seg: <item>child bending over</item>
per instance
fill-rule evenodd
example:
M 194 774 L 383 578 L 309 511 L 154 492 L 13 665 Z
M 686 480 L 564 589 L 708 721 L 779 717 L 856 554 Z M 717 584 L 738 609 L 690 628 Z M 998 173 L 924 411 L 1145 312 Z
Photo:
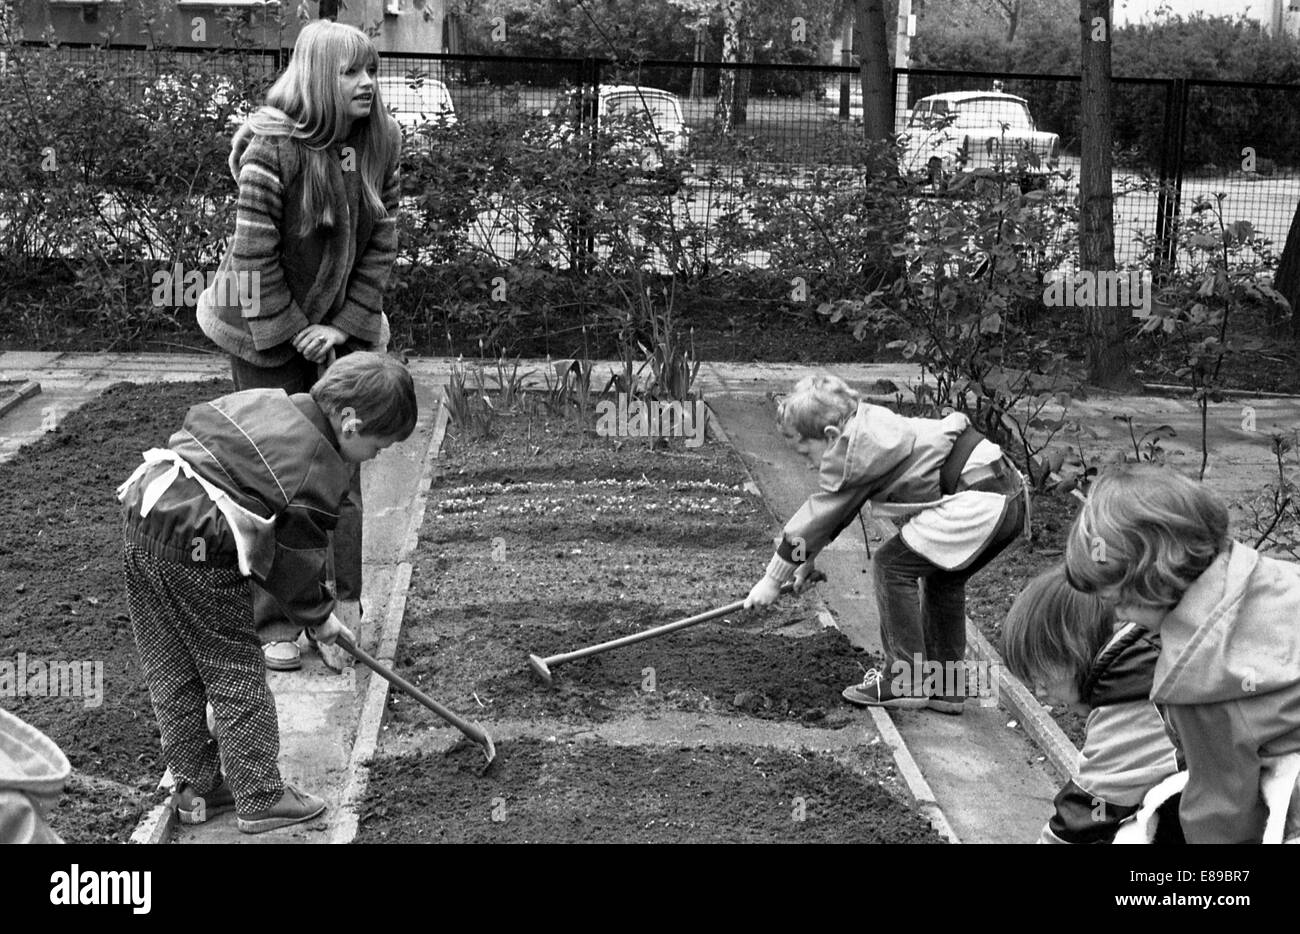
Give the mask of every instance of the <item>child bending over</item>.
M 1088 715 L 1079 773 L 1056 794 L 1055 812 L 1041 832 L 1039 843 L 1111 843 L 1121 823 L 1138 813 L 1148 792 L 1179 769 L 1176 752 L 1158 711 L 1149 698 L 1160 648 L 1158 635 L 1131 622 L 1117 622 L 1113 611 L 1100 598 L 1076 592 L 1068 583 L 1063 566 L 1036 576 L 1016 599 L 1003 624 L 1004 658 L 1009 669 L 1048 701 Z M 1161 807 L 1156 825 L 1155 843 L 1182 843 L 1176 795 Z
M 278 389 L 251 389 L 192 407 L 166 449 L 153 449 L 118 492 L 124 512 L 124 570 L 134 635 L 159 726 L 164 757 L 177 783 L 176 803 L 179 819 L 195 824 L 234 808 L 241 832 L 258 833 L 312 819 L 324 811 L 325 801 L 284 783 L 278 768 L 279 737 L 275 702 L 266 684 L 263 658 L 254 623 L 250 582 L 255 582 L 278 602 L 288 618 L 326 644 L 349 632 L 333 613 L 334 599 L 324 582 L 330 543 L 353 467 L 412 435 L 418 408 L 411 376 L 394 358 L 358 351 L 334 363 L 307 393 L 288 394 Z M 221 754 L 204 721 L 207 701 L 214 709 Z
M 801 590 L 812 572 L 814 559 L 853 519 L 870 500 L 878 514 L 910 517 L 899 533 L 877 550 L 872 562 L 882 641 L 891 678 L 872 668 L 861 684 L 846 688 L 842 696 L 855 705 L 934 710 L 962 714 L 965 694 L 928 696 L 920 677 L 925 661 L 961 665 L 965 655 L 965 582 L 1011 543 L 1027 522 L 1027 489 L 1018 470 L 997 445 L 982 436 L 960 412 L 941 419 L 909 418 L 864 401 L 840 378 L 822 374 L 801 379 L 780 409 L 783 428 L 822 446 L 819 489 L 785 525 L 782 540 L 763 577 L 752 588 L 745 606 L 771 604 L 783 583 L 792 579 Z

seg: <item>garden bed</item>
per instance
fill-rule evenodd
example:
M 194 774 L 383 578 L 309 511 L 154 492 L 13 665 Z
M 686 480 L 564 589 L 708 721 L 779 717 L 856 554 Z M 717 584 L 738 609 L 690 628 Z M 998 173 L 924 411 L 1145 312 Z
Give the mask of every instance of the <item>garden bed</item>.
M 102 663 L 102 704 L 87 696 L 0 697 L 4 707 L 43 731 L 66 753 L 78 775 L 52 815 L 52 826 L 67 840 L 81 842 L 126 842 L 163 771 L 157 726 L 140 669 L 121 580 L 121 519 L 115 489 L 138 464 L 142 450 L 166 444 L 191 405 L 231 391 L 229 382 L 173 383 L 162 393 L 157 386 L 116 385 L 66 418 L 58 429 L 24 448 L 0 467 L 0 638 L 0 659 L 15 663 L 21 652 L 27 662 L 69 660 Z
M 498 763 L 484 776 L 480 751 L 461 744 L 446 755 L 410 755 L 379 760 L 372 765 L 367 792 L 360 809 L 357 843 L 678 843 L 689 842 L 770 843 L 775 842 L 940 843 L 944 840 L 905 801 L 906 792 L 896 781 L 874 778 L 889 771 L 888 753 L 879 745 L 856 750 L 852 769 L 823 754 L 800 754 L 743 746 L 662 749 L 527 739 L 501 744 Z
M 473 443 L 451 430 L 443 445 L 444 475 L 433 489 L 414 569 L 398 663 L 403 674 L 453 704 L 467 704 L 483 717 L 569 717 L 604 719 L 657 705 L 835 724 L 843 723 L 842 687 L 860 679 L 865 661 L 837 630 L 820 631 L 811 597 L 785 598 L 767 611 L 745 611 L 671 635 L 557 667 L 554 689 L 544 688 L 526 667 L 527 656 L 557 654 L 656 626 L 738 600 L 762 573 L 770 553 L 771 516 L 759 496 L 744 490 L 744 471 L 729 448 L 714 442 L 692 450 L 676 439 L 660 451 L 643 441 L 591 437 L 572 422 L 521 415 L 499 421 L 495 438 Z M 396 726 L 407 723 L 404 701 L 394 698 Z M 645 691 L 646 669 L 654 669 L 655 691 Z
M 941 842 L 899 784 L 885 746 L 850 743 L 847 765 L 824 754 L 799 754 L 762 745 L 672 749 L 555 740 L 556 731 L 686 710 L 711 724 L 710 716 L 792 730 L 834 730 L 863 720 L 839 696 L 874 660 L 856 652 L 839 631 L 821 628 L 811 596 L 786 598 L 765 611 L 746 611 L 642 643 L 554 667 L 554 685 L 546 686 L 527 667 L 527 657 L 565 652 L 736 601 L 762 573 L 770 553 L 773 519 L 759 496 L 744 489 L 745 471 L 730 447 L 714 442 L 692 450 L 678 438 L 657 449 L 643 440 L 598 438 L 569 420 L 519 412 L 496 420 L 491 438 L 473 441 L 452 425 L 439 454 L 443 469 L 430 493 L 396 660 L 398 671 L 445 703 L 514 738 L 498 742 L 498 765 L 480 779 L 481 754 L 461 744 L 444 756 L 408 752 L 431 723 L 426 710 L 393 693 L 361 812 L 360 842 L 797 841 Z M 817 819 L 792 820 L 797 797 Z

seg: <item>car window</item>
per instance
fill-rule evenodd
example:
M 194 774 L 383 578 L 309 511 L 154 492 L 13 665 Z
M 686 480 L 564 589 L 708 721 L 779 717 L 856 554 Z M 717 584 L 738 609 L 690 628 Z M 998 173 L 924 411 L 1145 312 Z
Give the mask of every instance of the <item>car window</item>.
M 1024 103 L 1016 100 L 1004 98 L 980 98 L 962 102 L 957 109 L 956 125 L 964 127 L 976 127 L 997 126 L 1005 123 L 1013 130 L 1033 130 L 1033 124 L 1028 109 Z
M 380 78 L 378 83 L 384 103 L 391 109 L 401 113 L 423 113 L 433 115 L 453 112 L 454 108 L 448 91 L 440 82 L 426 78 L 419 88 L 410 86 L 413 83 L 401 78 Z
M 909 127 L 914 127 L 925 126 L 930 117 L 930 102 L 926 101 L 920 101 L 913 110 L 911 118 L 909 122 Z
M 626 116 L 636 114 L 648 114 L 655 126 L 661 129 L 679 129 L 682 125 L 682 116 L 676 100 L 658 95 L 629 93 L 614 95 L 606 98 L 603 107 L 604 113 L 608 116 Z

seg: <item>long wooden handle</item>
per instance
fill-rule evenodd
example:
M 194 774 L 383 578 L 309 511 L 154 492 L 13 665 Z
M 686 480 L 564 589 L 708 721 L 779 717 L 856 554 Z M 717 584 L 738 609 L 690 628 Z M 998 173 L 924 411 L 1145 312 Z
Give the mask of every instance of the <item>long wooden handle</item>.
M 406 693 L 479 744 L 486 745 L 488 741 L 485 732 L 476 725 L 468 722 L 434 700 L 405 679 L 383 665 L 359 647 L 346 636 L 340 635 L 335 641 L 348 653 L 394 685 Z
M 746 601 L 742 599 L 718 608 L 654 628 L 560 655 L 549 657 L 543 660 L 548 666 L 566 663 L 570 661 L 660 636 L 673 631 L 691 626 L 742 610 Z M 794 581 L 782 585 L 779 591 L 779 595 L 786 595 L 794 590 Z M 814 582 L 825 580 L 825 576 L 821 571 L 815 570 L 808 580 Z

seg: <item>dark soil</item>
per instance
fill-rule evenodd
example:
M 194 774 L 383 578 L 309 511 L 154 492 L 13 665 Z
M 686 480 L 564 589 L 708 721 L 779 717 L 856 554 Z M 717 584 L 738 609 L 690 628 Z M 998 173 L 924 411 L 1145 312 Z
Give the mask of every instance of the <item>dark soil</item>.
M 648 628 L 625 621 L 629 611 L 644 617 L 665 615 L 660 607 L 618 607 L 622 619 L 557 627 L 491 621 L 481 618 L 498 610 L 480 605 L 463 607 L 440 615 L 436 626 L 423 626 L 404 643 L 398 660 L 400 673 L 435 696 L 449 698 L 484 719 L 501 717 L 605 720 L 663 707 L 747 715 L 767 719 L 795 719 L 825 727 L 842 727 L 849 719 L 839 691 L 862 677 L 859 656 L 839 631 L 830 630 L 804 638 L 791 638 L 707 624 L 553 667 L 553 686 L 548 687 L 527 668 L 527 655 L 555 655 Z M 395 697 L 391 722 L 414 725 L 428 722 L 423 709 Z M 590 606 L 586 613 L 598 616 L 602 607 Z
M 665 749 L 609 746 L 590 742 L 563 743 L 529 739 L 500 744 L 497 762 L 486 775 L 480 775 L 483 761 L 478 749 L 460 745 L 445 755 L 414 755 L 373 761 L 366 796 L 361 805 L 358 843 L 554 843 L 793 842 L 936 843 L 943 841 L 891 783 L 862 777 L 889 774 L 888 758 L 880 746 L 861 748 L 853 770 L 822 754 L 795 754 L 741 746 Z
M 398 663 L 400 672 L 451 705 L 466 704 L 483 717 L 549 717 L 606 719 L 660 705 L 841 725 L 846 711 L 838 693 L 861 677 L 860 657 L 838 631 L 818 632 L 815 609 L 809 598 L 787 598 L 765 611 L 736 612 L 726 619 L 556 667 L 555 688 L 548 689 L 527 669 L 527 656 L 560 654 L 713 609 L 744 597 L 770 557 L 772 519 L 760 497 L 744 492 L 744 472 L 730 448 L 713 442 L 691 450 L 675 438 L 667 451 L 654 451 L 644 442 L 588 437 L 571 422 L 519 415 L 497 421 L 497 436 L 477 444 L 449 432 L 439 459 L 447 464 L 432 491 L 415 565 Z M 394 697 L 395 725 L 423 714 Z M 654 669 L 654 691 L 645 690 L 648 669 Z
M 150 794 L 164 769 L 155 719 L 140 669 L 120 577 L 121 520 L 114 490 L 134 469 L 143 450 L 165 444 L 190 406 L 232 390 L 226 381 L 155 386 L 117 385 L 69 416 L 58 429 L 26 447 L 0 468 L 0 660 L 16 663 L 19 652 L 29 661 L 81 660 L 103 662 L 103 705 L 90 708 L 78 697 L 2 697 L 0 703 L 47 734 L 62 749 L 78 772 L 125 786 L 120 795 L 77 791 L 66 796 L 53 815 L 52 825 L 65 839 L 86 842 L 125 842 L 141 813 L 129 795 L 131 788 Z
M 896 784 L 884 746 L 860 746 L 850 769 L 826 756 L 777 752 L 763 746 L 667 749 L 547 741 L 554 720 L 577 725 L 650 716 L 666 708 L 835 729 L 850 721 L 839 691 L 861 678 L 863 660 L 837 630 L 821 630 L 810 598 L 786 598 L 765 611 L 745 611 L 637 644 L 554 667 L 554 686 L 544 685 L 527 667 L 528 654 L 555 654 L 625 635 L 739 600 L 764 571 L 775 523 L 760 498 L 743 490 L 744 470 L 730 448 L 714 443 L 688 450 L 677 439 L 663 452 L 641 442 L 594 438 L 559 420 L 519 415 L 497 421 L 493 440 L 473 443 L 453 429 L 443 443 L 441 477 L 431 490 L 396 660 L 397 670 L 437 698 L 485 723 L 505 719 L 530 722 L 540 734 L 499 743 L 497 766 L 484 778 L 480 751 L 460 746 L 446 756 L 381 756 L 430 724 L 426 710 L 394 694 L 362 809 L 359 842 L 617 842 L 790 841 L 939 842 Z M 793 821 L 797 797 L 814 817 Z

